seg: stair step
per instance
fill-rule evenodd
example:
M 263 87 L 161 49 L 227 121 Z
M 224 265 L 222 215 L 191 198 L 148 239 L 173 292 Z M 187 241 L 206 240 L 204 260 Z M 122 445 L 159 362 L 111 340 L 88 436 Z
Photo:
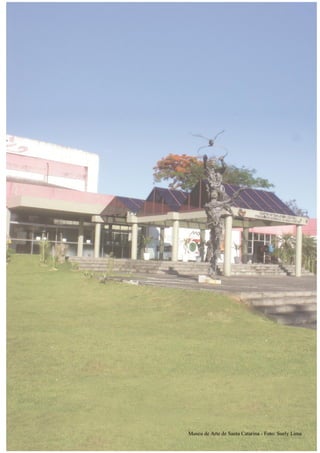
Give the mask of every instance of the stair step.
M 283 314 L 279 313 L 267 316 L 275 321 L 280 324 L 285 325 L 303 326 L 315 328 L 317 319 L 316 312 L 293 312 L 289 314 L 287 313 Z
M 240 301 L 244 302 L 250 306 L 255 312 L 260 313 L 281 324 L 288 325 L 304 326 L 311 328 L 316 328 L 317 312 L 317 296 L 316 291 L 276 291 L 272 292 L 250 293 L 240 293 Z
M 316 313 L 316 303 L 310 302 L 312 303 L 298 304 L 293 303 L 287 304 L 268 306 L 255 306 L 255 309 L 257 309 L 262 312 L 266 314 L 288 314 L 296 312 L 312 312 Z
M 288 299 L 292 300 L 295 299 L 301 303 L 305 300 L 309 300 L 310 298 L 316 300 L 316 291 L 275 291 L 267 292 L 247 292 L 249 293 L 243 292 L 239 295 L 241 301 L 246 301 L 252 304 L 263 305 L 270 305 L 279 304 L 281 299 Z
M 181 275 L 195 275 L 208 274 L 210 265 L 202 262 L 185 262 L 133 260 L 129 259 L 102 258 L 70 257 L 69 261 L 77 265 L 79 269 L 101 272 L 114 271 L 129 272 L 162 273 L 178 273 Z M 278 265 L 274 264 L 267 265 L 258 263 L 260 264 L 231 264 L 231 275 L 236 276 L 261 276 L 265 275 L 274 276 L 276 275 L 283 276 L 288 274 Z M 223 275 L 223 265 L 219 264 L 217 270 L 218 275 Z

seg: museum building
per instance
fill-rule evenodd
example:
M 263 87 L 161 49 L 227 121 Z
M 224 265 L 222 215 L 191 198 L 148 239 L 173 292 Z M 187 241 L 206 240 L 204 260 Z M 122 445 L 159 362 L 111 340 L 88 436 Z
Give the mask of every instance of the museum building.
M 208 239 L 207 219 L 204 207 L 206 200 L 206 192 L 204 184 L 200 182 L 190 194 L 183 191 L 155 187 L 145 200 L 98 193 L 99 156 L 92 153 L 34 140 L 7 135 L 7 164 L 6 172 L 7 184 L 7 238 L 17 253 L 39 253 L 39 241 L 44 239 L 53 243 L 66 243 L 68 256 L 100 257 L 112 254 L 117 258 L 139 259 L 142 251 L 149 251 L 151 259 L 192 261 L 205 259 L 205 244 Z M 259 247 L 272 242 L 273 236 L 290 230 L 296 237 L 296 276 L 301 275 L 302 234 L 304 229 L 315 236 L 315 222 L 310 230 L 309 218 L 296 216 L 273 192 L 253 189 L 244 189 L 232 204 L 232 215 L 228 213 L 224 216 L 223 271 L 226 276 L 231 275 L 231 260 L 238 258 L 238 251 L 241 244 L 243 262 L 260 261 Z M 226 194 L 231 197 L 238 189 L 236 185 L 224 184 Z

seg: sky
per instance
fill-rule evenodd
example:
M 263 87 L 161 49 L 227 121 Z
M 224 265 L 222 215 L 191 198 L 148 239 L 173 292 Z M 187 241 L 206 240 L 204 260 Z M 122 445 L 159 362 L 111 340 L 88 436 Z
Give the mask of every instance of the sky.
M 267 179 L 274 184 L 273 190 L 284 202 L 295 199 L 299 207 L 307 210 L 310 217 L 316 217 L 316 3 L 20 3 L 7 2 L 7 133 L 97 153 L 100 157 L 99 192 L 137 198 L 146 198 L 154 187 L 153 168 L 160 159 L 170 153 L 196 155 L 199 147 L 207 143 L 193 133 L 212 138 L 221 130 L 226 131 L 218 137 L 215 148 L 207 150 L 208 155 L 222 155 L 227 148 L 226 163 L 257 170 L 256 175 Z

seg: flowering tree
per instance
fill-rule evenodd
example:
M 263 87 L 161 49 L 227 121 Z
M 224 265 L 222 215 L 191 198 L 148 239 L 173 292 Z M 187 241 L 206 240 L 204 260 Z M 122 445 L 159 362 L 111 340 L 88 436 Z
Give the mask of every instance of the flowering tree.
M 155 182 L 170 180 L 169 187 L 175 189 L 189 190 L 194 187 L 203 175 L 203 162 L 196 157 L 184 154 L 180 155 L 176 154 L 170 154 L 158 161 L 156 166 L 153 168 L 154 172 L 153 176 Z
M 172 181 L 168 184 L 170 188 L 186 190 L 191 190 L 199 181 L 201 179 L 205 177 L 202 158 L 194 156 L 174 154 L 169 154 L 169 155 L 159 160 L 153 170 L 154 182 L 167 181 Z M 239 168 L 233 165 L 228 165 L 224 174 L 223 182 L 249 187 L 264 188 L 270 188 L 274 185 L 264 178 L 255 177 L 256 169 L 249 169 L 243 166 Z

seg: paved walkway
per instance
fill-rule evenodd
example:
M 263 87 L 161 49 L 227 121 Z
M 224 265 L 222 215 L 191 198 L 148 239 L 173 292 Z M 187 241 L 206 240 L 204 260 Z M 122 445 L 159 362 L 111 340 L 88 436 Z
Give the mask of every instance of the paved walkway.
M 205 289 L 220 292 L 236 293 L 251 292 L 269 292 L 284 291 L 282 292 L 316 291 L 317 285 L 317 280 L 315 276 L 294 277 L 284 276 L 245 276 L 217 277 L 216 280 L 221 280 L 221 284 L 214 285 L 212 284 L 198 283 L 197 279 L 193 277 L 165 274 L 136 274 L 131 278 L 131 282 L 135 282 L 139 281 L 142 284 L 167 287 L 174 287 L 198 290 Z

